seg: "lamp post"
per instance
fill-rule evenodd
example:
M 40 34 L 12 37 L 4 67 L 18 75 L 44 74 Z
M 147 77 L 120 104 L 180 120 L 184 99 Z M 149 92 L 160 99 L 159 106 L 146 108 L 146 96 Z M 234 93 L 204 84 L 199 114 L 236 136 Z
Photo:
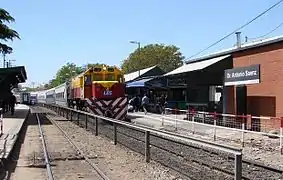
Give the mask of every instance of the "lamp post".
M 130 43 L 135 44 L 139 45 L 138 46 L 138 60 L 140 61 L 140 52 L 141 46 L 140 42 L 136 41 L 130 41 Z M 138 71 L 138 75 L 140 78 L 140 67 Z M 138 63 L 140 64 L 140 62 Z
M 12 61 L 15 62 L 17 60 L 11 59 L 13 60 L 8 60 L 7 68 L 10 67 L 12 67 Z
M 3 68 L 5 68 L 6 64 L 6 54 L 7 53 L 3 52 Z

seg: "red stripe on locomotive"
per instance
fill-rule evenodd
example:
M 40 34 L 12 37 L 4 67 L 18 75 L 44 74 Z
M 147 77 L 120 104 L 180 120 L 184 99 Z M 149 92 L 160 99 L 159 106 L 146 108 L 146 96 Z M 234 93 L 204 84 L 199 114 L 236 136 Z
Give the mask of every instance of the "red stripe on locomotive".
M 119 97 L 123 97 L 125 94 L 125 84 L 123 83 L 115 83 L 108 89 L 101 84 L 99 83 L 93 83 L 92 87 L 92 91 L 93 97 L 97 98 L 98 99 L 114 99 Z
M 74 98 L 80 98 L 81 96 L 81 88 L 73 88 L 72 90 L 72 94 Z

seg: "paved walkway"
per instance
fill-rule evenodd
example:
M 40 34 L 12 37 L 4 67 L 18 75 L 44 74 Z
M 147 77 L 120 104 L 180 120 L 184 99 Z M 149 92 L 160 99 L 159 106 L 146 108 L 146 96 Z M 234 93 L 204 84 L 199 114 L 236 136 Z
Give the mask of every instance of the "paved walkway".
M 15 106 L 15 112 L 12 116 L 10 112 L 5 113 L 3 116 L 3 133 L 1 137 L 0 138 L 0 159 L 7 159 L 10 154 L 16 141 L 22 126 L 23 126 L 24 122 L 27 118 L 29 113 L 29 107 L 25 105 L 19 104 Z
M 136 112 L 134 113 L 128 113 L 128 115 L 135 124 L 147 126 L 159 129 L 162 129 L 170 131 L 176 131 L 176 127 L 178 130 L 178 132 L 186 133 L 187 130 L 192 131 L 200 135 L 204 135 L 206 136 L 213 137 L 214 130 L 213 125 L 210 125 L 202 123 L 197 123 L 193 125 L 192 125 L 191 121 L 187 121 L 182 119 L 186 117 L 186 115 L 177 115 L 171 114 L 163 116 L 160 114 L 147 113 L 147 115 L 146 115 L 142 112 Z M 220 126 L 216 126 L 216 136 L 222 138 L 238 141 L 240 140 L 242 133 L 236 129 L 230 129 L 224 128 Z M 182 121 L 174 121 L 175 119 L 180 120 L 184 120 Z

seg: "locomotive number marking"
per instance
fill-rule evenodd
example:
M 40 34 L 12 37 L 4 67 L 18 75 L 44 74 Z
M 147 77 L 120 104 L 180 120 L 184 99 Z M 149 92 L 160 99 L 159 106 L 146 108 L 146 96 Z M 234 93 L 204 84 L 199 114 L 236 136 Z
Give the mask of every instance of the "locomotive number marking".
M 112 95 L 112 91 L 106 90 L 102 93 L 106 96 L 111 96 Z

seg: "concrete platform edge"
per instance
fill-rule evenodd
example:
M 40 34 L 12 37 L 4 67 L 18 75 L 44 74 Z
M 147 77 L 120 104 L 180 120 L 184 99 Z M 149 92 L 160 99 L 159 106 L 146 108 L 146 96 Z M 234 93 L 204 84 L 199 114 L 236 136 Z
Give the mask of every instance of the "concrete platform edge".
M 5 155 L 4 157 L 0 159 L 1 166 L 4 166 L 5 160 L 6 160 L 10 157 L 11 153 L 13 150 L 16 142 L 18 141 L 19 135 L 22 131 L 23 126 L 26 122 L 26 121 L 28 118 L 30 114 L 30 109 L 29 109 L 25 118 L 22 124 L 21 125 L 19 132 L 16 134 L 14 135 L 17 136 L 13 139 L 15 139 L 12 143 L 11 145 L 12 147 L 5 158 Z

